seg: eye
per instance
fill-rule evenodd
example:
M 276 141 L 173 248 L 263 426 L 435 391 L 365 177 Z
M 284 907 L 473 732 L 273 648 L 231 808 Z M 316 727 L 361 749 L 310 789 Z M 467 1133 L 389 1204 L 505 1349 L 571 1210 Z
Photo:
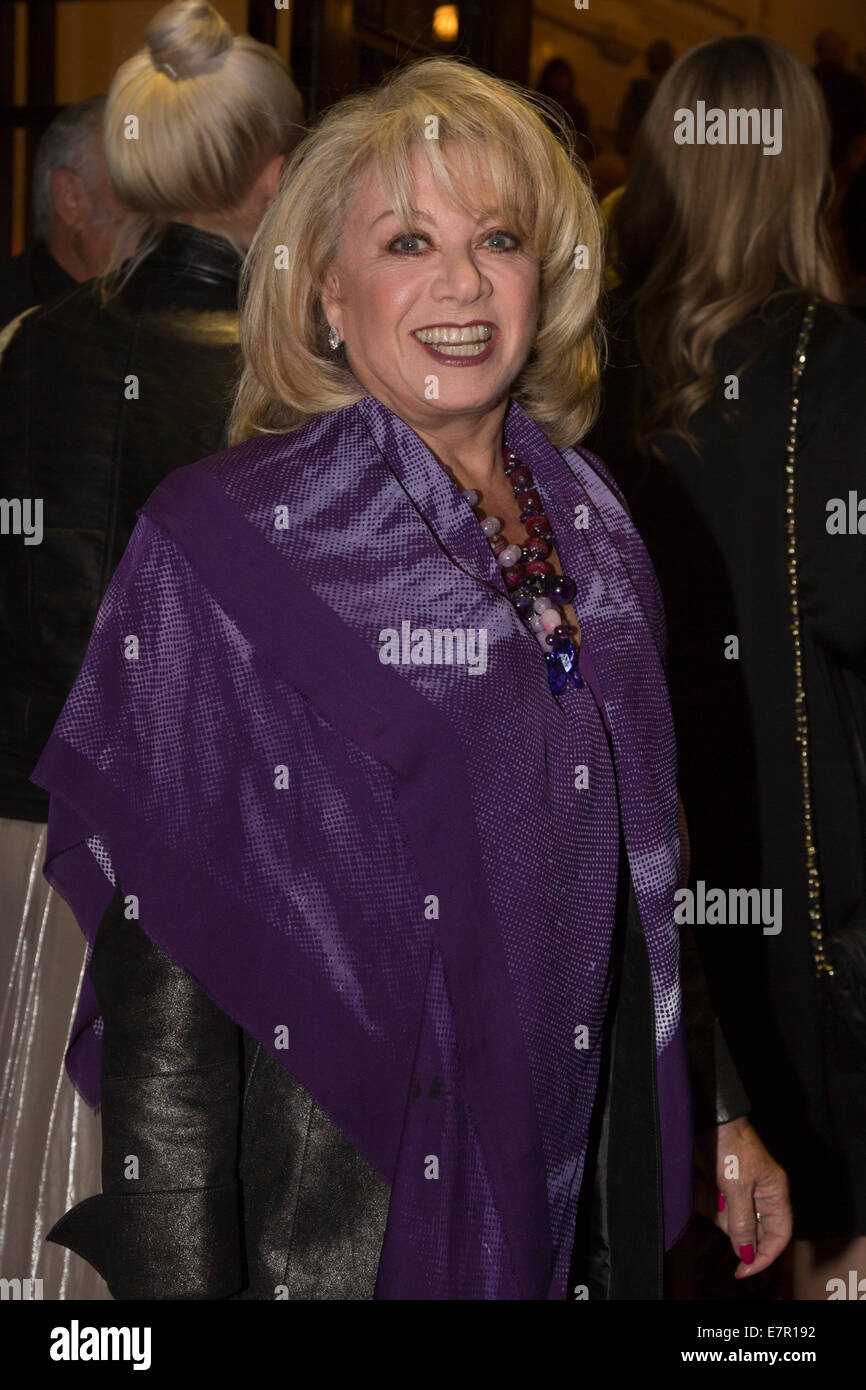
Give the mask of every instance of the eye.
M 405 233 L 397 236 L 388 244 L 388 250 L 405 255 L 418 255 L 422 254 L 420 250 L 409 247 L 407 249 L 406 243 L 425 243 L 429 245 L 429 239 L 422 234 L 414 233 Z
M 519 250 L 522 244 L 519 237 L 511 233 L 504 230 L 496 230 L 488 233 L 485 239 L 488 243 L 491 239 L 496 239 L 500 242 L 511 243 L 509 244 L 494 246 L 490 248 L 497 251 L 510 251 Z

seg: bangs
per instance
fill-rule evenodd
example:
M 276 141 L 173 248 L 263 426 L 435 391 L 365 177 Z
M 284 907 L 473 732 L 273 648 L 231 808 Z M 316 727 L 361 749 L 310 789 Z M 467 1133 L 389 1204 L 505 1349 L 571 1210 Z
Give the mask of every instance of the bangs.
M 367 147 L 358 151 L 347 179 L 346 198 L 350 198 L 358 183 L 374 172 L 404 228 L 411 228 L 419 211 L 411 160 L 414 153 L 423 156 L 435 187 L 443 197 L 472 217 L 497 214 L 542 261 L 549 254 L 560 219 L 555 216 L 556 200 L 553 192 L 561 187 L 562 175 L 552 165 L 550 144 L 537 138 L 528 140 L 525 123 L 519 134 L 502 132 L 502 112 L 475 115 L 468 121 L 458 115 L 438 115 L 438 138 L 426 138 L 424 132 L 435 113 L 400 110 L 385 118 Z M 494 113 L 501 132 L 493 133 Z

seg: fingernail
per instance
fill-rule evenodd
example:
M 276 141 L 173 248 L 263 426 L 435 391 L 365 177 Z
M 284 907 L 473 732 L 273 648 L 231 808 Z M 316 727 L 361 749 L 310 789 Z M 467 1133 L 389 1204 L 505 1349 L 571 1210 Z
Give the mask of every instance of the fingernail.
M 739 1247 L 739 1254 L 742 1262 L 749 1265 L 755 1261 L 754 1245 L 750 1243 Z
M 718 1200 L 717 1207 L 719 1212 L 725 1211 L 726 1202 L 725 1195 L 719 1191 L 718 1196 Z

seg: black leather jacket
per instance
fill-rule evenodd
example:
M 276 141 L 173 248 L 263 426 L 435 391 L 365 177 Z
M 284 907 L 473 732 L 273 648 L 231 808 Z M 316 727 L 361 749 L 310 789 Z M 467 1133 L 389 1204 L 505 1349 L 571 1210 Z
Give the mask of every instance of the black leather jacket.
M 35 239 L 20 253 L 0 268 L 0 328 L 25 310 L 58 297 L 75 289 L 77 283 L 54 258 L 45 243 Z
M 341 1134 L 288 1072 L 201 991 L 193 979 L 154 946 L 137 922 L 125 919 L 121 892 L 117 891 L 99 927 L 89 969 L 102 1011 L 102 1192 L 74 1206 L 49 1232 L 48 1239 L 82 1254 L 104 1277 L 116 1299 L 354 1299 L 372 1297 L 389 1203 L 389 1188 Z
M 42 540 L 28 545 L 23 534 L 0 535 L 0 643 L 4 656 L 0 690 L 0 817 L 46 821 L 48 794 L 27 781 L 79 670 L 105 588 L 126 547 L 140 506 L 168 472 L 224 448 L 225 421 L 240 367 L 237 302 L 240 257 L 225 239 L 179 223 L 170 223 L 161 245 L 143 261 L 124 287 L 104 308 L 98 301 L 93 281 L 27 315 L 11 339 L 0 362 L 0 495 L 5 499 L 42 499 Z

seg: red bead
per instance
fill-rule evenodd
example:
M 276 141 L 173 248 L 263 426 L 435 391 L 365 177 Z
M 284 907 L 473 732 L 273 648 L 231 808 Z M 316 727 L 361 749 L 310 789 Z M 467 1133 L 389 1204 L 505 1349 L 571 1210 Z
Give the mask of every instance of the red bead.
M 541 513 L 532 515 L 526 519 L 525 524 L 527 533 L 531 536 L 545 535 L 550 529 L 550 525 L 548 519 Z
M 505 537 L 500 534 L 495 536 L 491 542 L 491 548 L 494 556 L 498 556 L 506 548 L 508 543 Z
M 521 494 L 519 500 L 523 508 L 531 508 L 533 512 L 540 511 L 541 507 L 541 501 L 537 492 L 531 489 Z
M 527 576 L 540 575 L 548 576 L 554 573 L 552 566 L 543 561 L 533 561 L 525 566 Z
M 524 578 L 525 570 L 523 564 L 517 564 L 506 569 L 502 572 L 504 581 L 509 589 L 516 588 Z
M 551 547 L 545 539 L 539 536 L 529 538 L 527 545 L 527 549 L 531 560 L 544 560 L 550 555 Z
M 530 471 L 527 467 L 520 465 L 512 470 L 509 476 L 509 480 L 514 488 L 518 487 L 531 488 L 533 481 L 533 477 Z

